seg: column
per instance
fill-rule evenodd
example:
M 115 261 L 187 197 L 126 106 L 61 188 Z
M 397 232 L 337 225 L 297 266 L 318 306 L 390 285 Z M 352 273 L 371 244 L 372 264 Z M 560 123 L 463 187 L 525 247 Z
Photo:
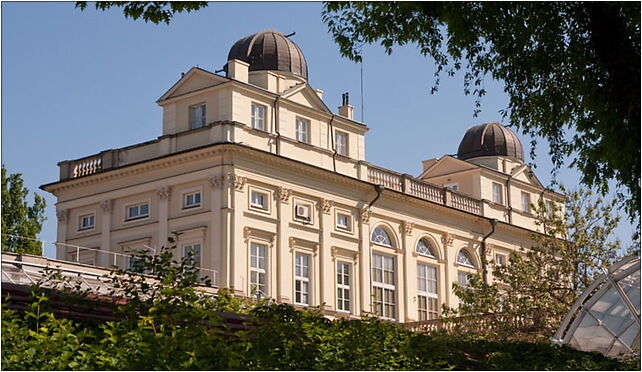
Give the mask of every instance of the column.
M 68 213 L 68 209 L 56 209 L 56 215 L 58 220 L 57 233 L 57 242 L 62 243 L 66 243 L 67 233 Z M 60 245 L 56 245 L 56 258 L 62 260 L 67 260 L 66 253 L 66 246 Z
M 157 193 L 159 197 L 158 228 L 157 244 L 154 248 L 158 250 L 163 246 L 167 244 L 168 234 L 169 203 L 171 191 L 169 186 L 165 186 L 158 189 Z
M 291 303 L 291 294 L 292 292 L 291 281 L 288 274 L 291 263 L 289 254 L 290 244 L 289 237 L 284 234 L 288 231 L 287 226 L 289 219 L 290 202 L 291 190 L 280 186 L 277 192 L 277 214 L 278 222 L 277 226 L 276 247 L 274 254 L 276 261 L 276 286 L 275 297 L 279 303 Z
M 107 252 L 111 252 L 111 220 L 112 216 L 113 202 L 111 199 L 101 201 L 100 208 L 102 210 L 101 221 L 101 242 L 100 247 L 101 251 L 96 259 L 97 266 L 106 267 L 113 265 L 114 261 L 113 255 Z
M 230 287 L 235 294 L 244 294 L 248 288 L 249 280 L 247 270 L 247 259 L 249 252 L 247 246 L 242 238 L 244 234 L 242 223 L 243 197 L 242 195 L 247 178 L 238 175 L 231 171 L 226 174 L 226 192 L 227 196 L 226 205 L 227 233 L 226 240 L 228 254 Z
M 224 179 L 222 175 L 216 175 L 209 178 L 209 182 L 211 186 L 210 193 L 210 205 L 211 211 L 209 235 L 209 247 L 204 253 L 204 265 L 206 268 L 216 270 L 216 277 L 212 278 L 212 283 L 220 288 L 227 287 L 228 283 L 226 279 L 227 275 L 227 252 L 223 247 L 223 219 L 224 217 L 222 208 L 223 196 L 221 191 L 223 187 Z
M 369 222 L 371 214 L 371 209 L 363 209 L 360 216 L 359 225 L 360 236 L 359 269 L 360 278 L 359 283 L 361 312 L 372 312 L 371 286 L 371 270 L 370 263 L 371 259 L 370 250 L 370 227 Z
M 327 308 L 334 309 L 336 305 L 334 285 L 335 280 L 334 275 L 334 267 L 331 252 L 332 247 L 330 245 L 331 239 L 330 235 L 334 226 L 334 222 L 331 214 L 332 210 L 333 202 L 330 200 L 321 199 L 320 203 L 319 214 L 320 237 L 319 238 L 320 247 L 319 282 L 319 291 L 320 295 L 319 304 L 325 303 Z
M 405 322 L 412 318 L 416 318 L 415 314 L 416 302 L 412 301 L 416 293 L 416 287 L 411 283 L 417 283 L 411 279 L 416 277 L 416 267 L 413 263 L 412 256 L 413 249 L 412 234 L 414 227 L 414 223 L 407 221 L 403 221 L 401 225 L 402 245 L 403 252 L 401 257 L 402 261 L 403 283 L 399 284 L 403 287 L 399 294 L 403 296 L 403 301 L 400 301 L 399 314 L 399 321 Z

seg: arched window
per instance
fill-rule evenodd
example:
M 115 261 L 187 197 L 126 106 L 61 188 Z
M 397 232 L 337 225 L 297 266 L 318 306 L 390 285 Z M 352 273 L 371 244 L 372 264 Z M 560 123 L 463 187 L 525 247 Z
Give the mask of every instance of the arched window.
M 437 255 L 435 254 L 435 250 L 432 245 L 431 245 L 427 239 L 422 238 L 417 242 L 416 249 L 415 248 L 416 253 L 426 256 L 434 258 L 437 258 Z
M 456 262 L 461 265 L 473 268 L 475 267 L 471 258 L 469 254 L 463 249 L 461 249 L 458 254 L 457 257 Z
M 374 243 L 381 245 L 388 246 L 392 247 L 392 240 L 390 236 L 386 230 L 382 227 L 378 225 L 373 231 L 371 235 L 371 241 Z

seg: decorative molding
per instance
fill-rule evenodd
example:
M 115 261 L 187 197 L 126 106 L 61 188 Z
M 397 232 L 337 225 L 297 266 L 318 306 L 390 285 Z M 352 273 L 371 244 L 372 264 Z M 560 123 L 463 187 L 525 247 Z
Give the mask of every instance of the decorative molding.
M 69 210 L 67 209 L 58 209 L 60 210 L 56 210 L 56 214 L 58 221 L 63 222 L 67 220 L 68 218 Z
M 292 193 L 292 190 L 284 187 L 279 187 L 276 194 L 280 201 L 285 204 L 288 204 Z
M 211 184 L 213 188 L 217 189 L 223 186 L 224 182 L 224 177 L 222 176 L 211 176 L 208 180 L 210 184 Z
M 321 199 L 321 203 L 320 203 L 322 210 L 324 214 L 330 214 L 332 208 L 334 204 L 333 200 Z
M 165 200 L 169 199 L 171 192 L 170 188 L 167 186 L 163 186 L 165 187 L 162 187 L 157 190 L 157 193 L 161 200 Z
M 450 246 L 452 246 L 454 240 L 454 236 L 452 234 L 448 233 L 444 233 L 441 238 L 442 242 L 445 247 Z
M 111 199 L 107 199 L 100 202 L 100 207 L 105 213 L 109 213 L 112 211 L 113 203 Z
M 292 250 L 293 250 L 296 243 L 296 239 L 293 237 L 289 237 L 288 241 L 288 245 L 291 251 Z
M 228 182 L 233 186 L 236 191 L 242 191 L 247 179 L 246 178 L 230 172 L 226 175 L 227 179 Z
M 369 222 L 372 212 L 369 208 L 363 208 L 360 213 L 360 216 L 362 223 L 367 224 L 369 224 Z
M 402 223 L 400 227 L 401 232 L 406 235 L 408 236 L 412 235 L 413 230 L 415 225 L 413 222 L 406 221 L 402 221 Z
M 251 231 L 250 227 L 247 227 L 247 226 L 243 228 L 243 232 L 244 242 L 247 243 L 251 233 Z
M 494 245 L 490 243 L 486 243 L 486 248 L 485 250 L 486 256 L 491 257 L 493 256 L 494 250 Z

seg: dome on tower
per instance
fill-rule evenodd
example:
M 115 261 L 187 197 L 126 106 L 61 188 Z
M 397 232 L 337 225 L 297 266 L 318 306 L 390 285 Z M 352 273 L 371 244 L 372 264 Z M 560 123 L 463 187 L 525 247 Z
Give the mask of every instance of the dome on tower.
M 484 156 L 506 156 L 515 158 L 521 161 L 524 160 L 523 146 L 515 133 L 508 128 L 497 122 L 491 122 L 470 127 L 466 132 L 459 146 L 457 157 L 464 160 Z
M 237 59 L 245 62 L 249 64 L 249 71 L 272 70 L 290 73 L 303 78 L 307 80 L 308 76 L 307 64 L 304 56 L 299 47 L 281 32 L 270 30 L 266 30 L 243 38 L 237 41 L 230 50 L 227 60 Z

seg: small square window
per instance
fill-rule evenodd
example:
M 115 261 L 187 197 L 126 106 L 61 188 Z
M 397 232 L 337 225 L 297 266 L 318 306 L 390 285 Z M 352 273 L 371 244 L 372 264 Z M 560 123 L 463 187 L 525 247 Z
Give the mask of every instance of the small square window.
M 189 114 L 190 129 L 194 129 L 199 128 L 204 126 L 206 122 L 206 104 L 198 104 L 200 105 L 191 106 L 189 109 L 190 113 Z
M 252 208 L 256 208 L 264 210 L 268 210 L 268 194 L 266 193 L 254 190 L 251 192 L 250 201 L 250 205 Z
M 500 266 L 504 266 L 506 263 L 506 256 L 500 254 L 496 254 L 495 257 L 495 261 L 496 265 Z
M 301 142 L 308 143 L 310 142 L 309 133 L 310 125 L 310 121 L 305 119 L 300 118 L 296 118 L 296 139 Z
M 446 184 L 444 185 L 445 187 L 454 191 L 459 191 L 459 187 L 458 183 L 449 183 L 451 184 Z
M 503 199 L 503 189 L 502 185 L 497 183 L 493 183 L 492 185 L 493 197 L 493 202 L 499 204 L 503 205 L 504 204 Z
M 197 192 L 192 192 L 184 194 L 183 205 L 183 209 L 193 208 L 198 207 L 201 205 L 201 192 L 199 191 L 195 191 Z
M 348 134 L 344 132 L 336 131 L 335 132 L 335 150 L 339 155 L 348 156 Z
M 339 229 L 347 231 L 351 231 L 352 230 L 351 225 L 351 217 L 350 215 L 345 213 L 337 212 L 336 217 L 336 227 Z
M 251 127 L 255 129 L 265 130 L 265 110 L 266 112 L 265 106 L 254 103 L 252 103 L 251 108 Z
M 311 214 L 310 212 L 311 208 L 309 204 L 298 203 L 296 204 L 295 205 L 295 218 L 307 222 L 311 222 Z
M 95 216 L 92 212 L 92 214 L 87 214 L 79 216 L 79 226 L 78 230 L 85 230 L 89 229 L 94 228 L 95 224 Z
M 142 204 L 131 205 L 127 207 L 127 211 L 126 220 L 133 220 L 148 217 L 149 215 L 149 203 L 140 203 Z

